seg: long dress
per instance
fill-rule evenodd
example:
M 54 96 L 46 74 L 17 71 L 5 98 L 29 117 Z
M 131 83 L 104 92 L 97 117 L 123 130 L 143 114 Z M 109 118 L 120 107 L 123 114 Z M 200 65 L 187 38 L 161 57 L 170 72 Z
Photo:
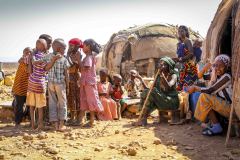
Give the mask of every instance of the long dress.
M 180 70 L 180 74 L 179 81 L 177 86 L 177 90 L 180 91 L 182 91 L 184 86 L 190 86 L 194 84 L 194 83 L 198 78 L 198 74 L 197 67 L 194 61 L 192 60 L 188 60 L 185 62 L 183 62 Z M 180 58 L 185 56 L 190 53 L 184 42 L 179 42 L 177 45 L 177 52 L 178 58 Z
M 111 120 L 116 119 L 118 118 L 117 113 L 117 105 L 115 101 L 110 97 L 110 92 L 113 90 L 111 84 L 108 82 L 103 83 L 99 82 L 98 82 L 97 86 L 99 94 L 106 94 L 106 96 L 100 96 L 100 100 L 103 106 L 104 110 L 103 112 L 98 113 L 98 118 L 101 120 Z

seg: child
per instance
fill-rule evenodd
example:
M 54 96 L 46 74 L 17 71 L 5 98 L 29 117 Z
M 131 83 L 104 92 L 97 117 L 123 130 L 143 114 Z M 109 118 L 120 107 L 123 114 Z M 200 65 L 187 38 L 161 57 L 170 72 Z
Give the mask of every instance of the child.
M 113 90 L 111 83 L 107 81 L 108 72 L 107 69 L 101 69 L 100 72 L 100 82 L 97 83 L 98 90 L 101 103 L 102 103 L 104 110 L 104 111 L 98 114 L 98 118 L 101 120 L 109 120 L 118 119 L 117 112 L 117 106 L 116 102 L 109 96 L 112 94 Z
M 52 43 L 52 37 L 50 35 L 46 34 L 41 34 L 39 37 L 39 39 L 43 39 L 46 40 L 47 44 L 46 54 L 49 54 L 49 51 L 51 47 Z
M 90 111 L 90 123 L 86 124 L 91 127 L 93 127 L 94 123 L 95 113 L 97 112 L 101 112 L 103 111 L 103 107 L 99 99 L 98 91 L 97 90 L 96 69 L 96 61 L 95 57 L 92 52 L 94 52 L 98 54 L 100 51 L 100 46 L 92 39 L 88 39 L 84 41 L 83 46 L 83 51 L 86 55 L 81 64 L 80 60 L 80 56 L 78 60 L 78 61 L 80 65 L 81 74 L 80 83 L 80 125 L 84 124 L 83 123 L 83 119 L 86 111 Z
M 113 76 L 113 80 L 114 84 L 113 87 L 113 91 L 112 95 L 113 99 L 117 102 L 118 108 L 118 116 L 120 120 L 121 118 L 121 114 L 125 109 L 127 106 L 126 102 L 125 104 L 125 99 L 123 99 L 123 95 L 124 93 L 123 89 L 121 85 L 122 81 L 122 79 L 121 75 L 118 74 L 114 74 Z
M 130 70 L 130 78 L 127 83 L 126 86 L 128 94 L 128 97 L 132 98 L 136 98 L 139 97 L 139 88 L 140 86 L 139 81 L 137 81 L 136 77 L 138 74 L 136 70 Z
M 178 58 L 175 60 L 180 63 L 181 63 L 182 67 L 180 69 L 180 76 L 177 88 L 178 91 L 182 91 L 185 86 L 190 86 L 195 83 L 195 82 L 198 78 L 198 73 L 195 61 L 193 59 L 194 56 L 192 44 L 190 40 L 189 39 L 189 31 L 187 27 L 182 25 L 180 27 L 179 25 L 178 31 L 179 41 L 177 45 L 177 52 Z
M 24 115 L 23 106 L 26 101 L 27 90 L 28 86 L 28 81 L 29 75 L 28 70 L 28 66 L 32 50 L 30 47 L 26 47 L 23 51 L 23 55 L 19 60 L 19 65 L 16 74 L 12 90 L 12 92 L 14 96 L 15 106 L 14 110 L 15 116 L 15 127 L 17 128 L 19 127 L 21 122 Z
M 44 69 L 46 63 L 42 62 L 38 62 L 38 60 L 42 59 L 45 55 L 46 47 L 47 49 L 47 44 L 45 40 L 43 39 L 38 39 L 36 43 L 36 49 L 34 52 L 32 56 L 32 67 L 30 67 L 32 71 L 28 81 L 28 86 L 26 104 L 31 107 L 30 108 L 31 124 L 33 130 L 35 127 L 35 110 L 37 107 L 38 111 L 38 128 L 40 131 L 43 127 L 43 109 L 46 105 L 45 86 L 45 76 L 46 72 Z
M 47 61 L 48 63 L 45 68 L 46 71 L 48 71 L 48 83 L 49 105 L 49 118 L 50 122 L 54 122 L 55 124 L 55 129 L 58 131 L 64 131 L 67 129 L 65 125 L 64 126 L 64 122 L 67 118 L 67 103 L 66 94 L 68 94 L 68 87 L 69 89 L 68 82 L 68 74 L 67 70 L 69 66 L 67 59 L 64 56 L 66 45 L 63 39 L 55 39 L 52 45 L 53 51 L 53 53 L 51 53 L 44 58 L 44 61 Z
M 67 59 L 70 65 L 69 70 L 68 68 L 69 76 L 69 93 L 67 97 L 67 100 L 70 113 L 70 121 L 67 122 L 70 124 L 78 124 L 80 111 L 80 106 L 79 108 L 80 102 L 80 89 L 78 85 L 78 81 L 80 78 L 79 65 L 75 57 L 76 54 L 80 54 L 80 48 L 82 48 L 82 42 L 81 40 L 77 38 L 74 38 L 69 41 L 69 48 L 67 54 Z
M 201 49 L 202 45 L 202 41 L 198 39 L 196 39 L 193 44 L 193 52 L 196 59 L 196 63 L 199 63 L 201 59 L 202 51 Z

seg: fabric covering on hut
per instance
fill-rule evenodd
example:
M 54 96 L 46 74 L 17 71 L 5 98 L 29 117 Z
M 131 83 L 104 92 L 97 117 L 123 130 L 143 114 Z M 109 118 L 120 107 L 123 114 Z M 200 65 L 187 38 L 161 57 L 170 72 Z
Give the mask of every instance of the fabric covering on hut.
M 122 30 L 112 35 L 109 41 L 106 45 L 103 51 L 102 60 L 102 66 L 108 68 L 110 72 L 114 73 L 118 73 L 122 75 L 125 80 L 128 74 L 131 69 L 135 69 L 139 71 L 140 74 L 145 76 L 152 77 L 155 71 L 156 63 L 161 57 L 165 56 L 176 57 L 176 45 L 178 41 L 177 36 L 177 26 L 166 24 L 147 24 L 149 25 L 138 26 L 132 27 L 125 30 Z M 202 38 L 198 33 L 193 31 L 190 28 L 190 39 Z

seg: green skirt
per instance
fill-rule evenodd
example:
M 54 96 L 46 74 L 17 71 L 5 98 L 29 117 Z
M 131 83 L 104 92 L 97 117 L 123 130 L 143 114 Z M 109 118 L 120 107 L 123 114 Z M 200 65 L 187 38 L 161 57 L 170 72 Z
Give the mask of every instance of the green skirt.
M 156 109 L 161 110 L 174 110 L 179 108 L 179 100 L 178 96 L 177 91 L 174 91 L 170 93 L 165 93 L 161 91 L 160 91 L 155 87 L 154 87 L 151 93 L 147 102 L 146 101 L 146 106 L 148 109 L 148 110 L 152 111 Z M 143 91 L 141 95 L 141 104 L 143 105 L 148 93 L 149 89 L 147 89 Z

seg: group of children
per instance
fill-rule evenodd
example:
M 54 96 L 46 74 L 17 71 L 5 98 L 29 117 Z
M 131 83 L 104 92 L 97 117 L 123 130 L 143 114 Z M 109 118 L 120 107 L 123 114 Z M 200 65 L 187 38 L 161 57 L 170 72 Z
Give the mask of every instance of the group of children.
M 36 42 L 36 47 L 32 50 L 29 46 L 23 50 L 23 54 L 19 61 L 19 65 L 12 90 L 14 97 L 14 106 L 16 127 L 19 127 L 22 120 L 29 109 L 30 111 L 31 125 L 32 129 L 42 130 L 44 127 L 44 121 L 48 121 L 55 126 L 55 129 L 59 131 L 63 131 L 67 129 L 65 122 L 69 124 L 82 126 L 85 118 L 86 112 L 90 112 L 90 122 L 84 125 L 88 126 L 93 126 L 95 119 L 104 120 L 116 120 L 121 118 L 121 103 L 124 107 L 122 83 L 122 77 L 117 74 L 113 76 L 114 84 L 111 84 L 107 69 L 101 69 L 99 73 L 100 75 L 100 82 L 97 81 L 96 68 L 96 60 L 95 56 L 99 53 L 101 47 L 92 39 L 88 39 L 83 42 L 79 38 L 74 38 L 69 41 L 67 55 L 64 55 L 67 45 L 63 39 L 55 39 L 52 43 L 52 37 L 46 34 L 42 34 Z M 81 48 L 84 53 L 84 59 L 81 53 Z M 48 52 L 52 45 L 52 53 Z M 68 121 L 68 110 L 70 114 L 70 117 Z M 27 106 L 24 111 L 24 103 Z

